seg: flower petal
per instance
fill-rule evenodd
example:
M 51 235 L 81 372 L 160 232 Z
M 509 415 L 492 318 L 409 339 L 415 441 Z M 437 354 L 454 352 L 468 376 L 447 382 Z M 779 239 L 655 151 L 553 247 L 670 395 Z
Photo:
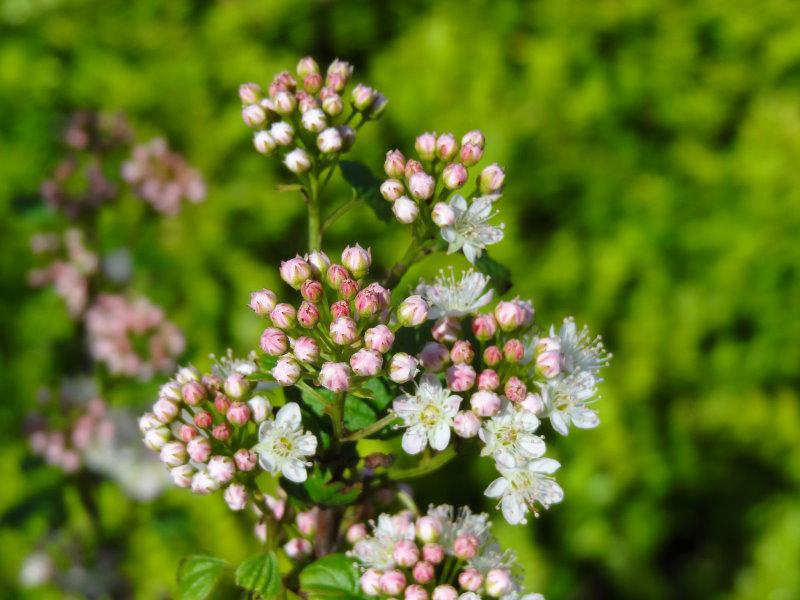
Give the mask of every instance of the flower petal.
M 527 508 L 523 502 L 514 494 L 509 494 L 504 496 L 501 502 L 501 509 L 504 517 L 511 525 L 516 525 L 524 522 Z
M 552 427 L 559 433 L 564 436 L 567 436 L 569 432 L 569 427 L 567 422 L 562 414 L 559 410 L 554 410 L 549 414 Z
M 277 426 L 284 427 L 291 430 L 296 430 L 300 428 L 302 421 L 299 405 L 294 402 L 289 402 L 280 409 L 276 415 L 275 422 Z
M 589 429 L 597 427 L 600 423 L 599 417 L 594 410 L 584 407 L 575 407 L 570 410 L 570 417 L 575 427 L 583 429 Z
M 411 455 L 419 454 L 425 447 L 427 443 L 427 437 L 425 429 L 421 426 L 417 425 L 406 430 L 402 438 L 402 447 L 404 451 Z
M 450 427 L 447 423 L 439 422 L 434 428 L 429 431 L 429 441 L 432 448 L 438 451 L 441 451 L 445 449 L 449 443 L 451 435 Z
M 503 495 L 507 489 L 509 485 L 509 481 L 504 477 L 499 477 L 492 482 L 487 488 L 484 493 L 487 497 L 493 498 L 497 498 Z
M 296 483 L 303 483 L 307 478 L 307 474 L 305 464 L 298 459 L 293 458 L 284 462 L 281 470 L 284 477 L 289 480 Z

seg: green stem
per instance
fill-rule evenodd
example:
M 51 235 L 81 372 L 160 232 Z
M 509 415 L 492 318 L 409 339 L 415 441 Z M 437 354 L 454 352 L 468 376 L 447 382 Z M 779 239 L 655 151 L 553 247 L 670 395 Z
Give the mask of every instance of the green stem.
M 344 441 L 344 410 L 345 394 L 341 393 L 335 395 L 334 401 L 331 407 L 330 417 L 332 422 L 334 440 L 339 441 Z
M 342 441 L 347 442 L 357 441 L 358 440 L 369 436 L 381 430 L 388 425 L 395 421 L 397 417 L 394 413 L 390 413 L 381 419 L 370 425 L 347 436 L 342 438 Z
M 309 179 L 310 183 L 307 196 L 308 222 L 309 252 L 321 249 L 321 233 L 320 210 L 318 180 L 316 174 L 312 174 Z
M 387 289 L 393 289 L 401 280 L 411 266 L 432 252 L 435 246 L 435 241 L 432 237 L 420 241 L 415 234 L 407 250 L 401 258 L 388 273 L 383 284 Z
M 397 494 L 397 499 L 408 509 L 415 515 L 419 515 L 420 513 L 418 506 L 410 495 L 404 491 L 400 490 Z
M 335 209 L 325 220 L 322 225 L 321 229 L 323 233 L 339 218 L 360 203 L 360 198 L 355 197 L 345 202 Z
M 405 469 L 400 469 L 390 470 L 388 474 L 389 478 L 394 481 L 413 479 L 424 476 L 440 468 L 457 456 L 454 446 L 451 446 L 442 452 L 435 455 L 428 460 L 422 462 L 416 466 Z

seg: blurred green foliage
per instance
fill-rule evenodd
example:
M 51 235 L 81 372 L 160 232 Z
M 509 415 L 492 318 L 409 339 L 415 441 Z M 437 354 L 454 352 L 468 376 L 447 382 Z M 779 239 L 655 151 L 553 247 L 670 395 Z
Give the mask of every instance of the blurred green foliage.
M 551 598 L 718 598 L 786 600 L 800 596 L 800 242 L 800 13 L 790 0 L 617 1 L 331 2 L 280 0 L 241 2 L 38 0 L 0 0 L 0 279 L 1 381 L 0 512 L 53 480 L 52 473 L 29 475 L 20 424 L 40 384 L 52 382 L 66 359 L 58 348 L 75 333 L 57 296 L 25 287 L 25 273 L 32 263 L 28 241 L 44 220 L 36 188 L 58 159 L 58 135 L 68 113 L 77 108 L 121 109 L 131 118 L 141 138 L 162 133 L 202 171 L 210 185 L 208 201 L 162 221 L 140 241 L 123 214 L 104 223 L 102 242 L 107 249 L 135 240 L 136 287 L 167 308 L 168 313 L 188 334 L 187 359 L 205 367 L 209 351 L 246 350 L 256 343 L 259 323 L 245 308 L 250 289 L 278 285 L 275 262 L 304 246 L 303 206 L 298 197 L 273 191 L 286 174 L 251 150 L 249 133 L 240 120 L 236 86 L 249 79 L 264 83 L 303 54 L 354 61 L 357 77 L 381 89 L 392 101 L 379 126 L 365 128 L 353 154 L 378 172 L 386 148 L 411 149 L 414 136 L 425 130 L 485 130 L 488 160 L 508 166 L 507 191 L 500 205 L 508 236 L 493 255 L 512 268 L 516 294 L 533 297 L 542 323 L 573 313 L 605 336 L 614 355 L 600 407 L 603 426 L 557 444 L 566 501 L 523 530 L 496 524 L 498 534 L 522 556 L 530 586 Z M 178 559 L 198 548 L 237 562 L 254 549 L 251 533 L 216 497 L 198 498 L 174 489 L 152 504 L 136 505 L 110 484 L 103 484 L 101 512 L 111 535 L 126 533 L 119 557 L 135 598 L 171 596 Z M 329 249 L 356 240 L 369 244 L 384 265 L 400 255 L 407 233 L 378 221 L 365 209 L 338 224 L 326 242 Z M 0 595 L 16 598 L 19 564 L 47 529 L 45 502 L 41 518 L 0 526 Z M 437 476 L 422 483 L 420 500 L 483 505 L 481 490 L 492 474 L 484 463 L 466 459 L 453 470 L 458 486 Z M 155 388 L 137 386 L 110 401 L 144 407 Z M 79 536 L 86 515 L 67 501 L 64 518 Z M 424 262 L 406 283 L 444 262 Z M 61 597 L 56 589 L 27 597 Z

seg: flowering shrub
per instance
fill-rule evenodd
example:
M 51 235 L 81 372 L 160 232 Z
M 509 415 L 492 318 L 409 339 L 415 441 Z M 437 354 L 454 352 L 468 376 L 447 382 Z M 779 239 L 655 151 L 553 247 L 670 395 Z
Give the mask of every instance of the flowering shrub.
M 225 502 L 235 512 L 250 508 L 265 551 L 236 568 L 238 585 L 268 598 L 290 590 L 311 597 L 401 597 L 409 599 L 538 598 L 521 590 L 520 570 L 512 553 L 501 551 L 490 534 L 489 515 L 439 506 L 421 515 L 404 481 L 436 471 L 474 443 L 495 466 L 498 475 L 485 491 L 513 526 L 564 498 L 554 474 L 561 465 L 547 456 L 545 420 L 560 435 L 600 424 L 593 405 L 602 369 L 610 359 L 601 342 L 568 318 L 559 328 L 538 326 L 532 301 L 515 298 L 494 302 L 495 293 L 508 291 L 507 270 L 489 257 L 486 248 L 502 240 L 502 226 L 491 225 L 505 180 L 504 169 L 493 163 L 474 174 L 474 190 L 461 194 L 487 145 L 481 131 L 470 131 L 459 140 L 452 134 L 423 134 L 414 142 L 419 161 L 392 149 L 385 157 L 383 183 L 362 164 L 340 160 L 353 144 L 359 127 L 383 114 L 387 99 L 360 83 L 345 93 L 353 67 L 336 59 L 323 75 L 314 59 L 303 58 L 295 73 L 278 73 L 265 92 L 255 83 L 241 85 L 242 115 L 259 154 L 278 155 L 297 181 L 283 188 L 300 191 L 308 209 L 309 253 L 284 260 L 278 269 L 293 298 L 264 288 L 253 291 L 249 307 L 264 320 L 264 328 L 252 341 L 258 348 L 242 360 L 228 355 L 204 376 L 191 366 L 181 368 L 139 422 L 146 446 L 159 452 L 175 483 L 203 495 L 222 489 Z M 393 216 L 412 230 L 409 251 L 382 277 L 371 276 L 372 252 L 356 243 L 331 256 L 322 250 L 324 230 L 357 203 L 367 202 L 383 220 Z M 452 268 L 406 294 L 396 291 L 410 266 L 439 251 L 460 252 L 477 267 L 457 275 Z M 184 563 L 178 578 L 189 597 L 206 597 L 228 565 L 212 556 L 193 556 Z M 324 190 L 337 171 L 353 189 L 352 199 L 330 207 Z M 369 532 L 364 522 L 381 505 L 403 504 L 409 509 L 394 516 L 381 514 Z M 383 439 L 393 452 L 370 452 L 368 439 Z

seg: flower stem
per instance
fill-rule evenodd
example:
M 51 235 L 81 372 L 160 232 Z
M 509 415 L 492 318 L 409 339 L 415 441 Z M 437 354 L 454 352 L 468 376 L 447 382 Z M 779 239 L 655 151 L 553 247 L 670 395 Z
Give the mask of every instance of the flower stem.
M 369 436 L 381 430 L 385 427 L 393 422 L 397 418 L 394 413 L 390 413 L 381 419 L 370 425 L 343 438 L 342 441 L 347 442 L 357 441 L 358 440 Z
M 320 208 L 318 180 L 316 174 L 312 174 L 309 179 L 309 187 L 307 196 L 309 251 L 320 250 L 322 240 L 321 233 Z
M 450 446 L 445 450 L 441 452 L 413 467 L 402 469 L 390 470 L 388 474 L 389 478 L 396 481 L 401 480 L 415 479 L 426 475 L 440 468 L 457 456 L 454 446 Z
M 383 285 L 389 289 L 396 287 L 411 266 L 434 251 L 435 245 L 435 240 L 430 238 L 419 240 L 417 235 L 415 234 L 408 248 L 405 253 L 389 272 L 386 277 Z
M 360 198 L 354 196 L 354 197 L 347 201 L 341 204 L 326 218 L 321 227 L 323 233 L 337 220 L 351 209 L 360 203 Z

